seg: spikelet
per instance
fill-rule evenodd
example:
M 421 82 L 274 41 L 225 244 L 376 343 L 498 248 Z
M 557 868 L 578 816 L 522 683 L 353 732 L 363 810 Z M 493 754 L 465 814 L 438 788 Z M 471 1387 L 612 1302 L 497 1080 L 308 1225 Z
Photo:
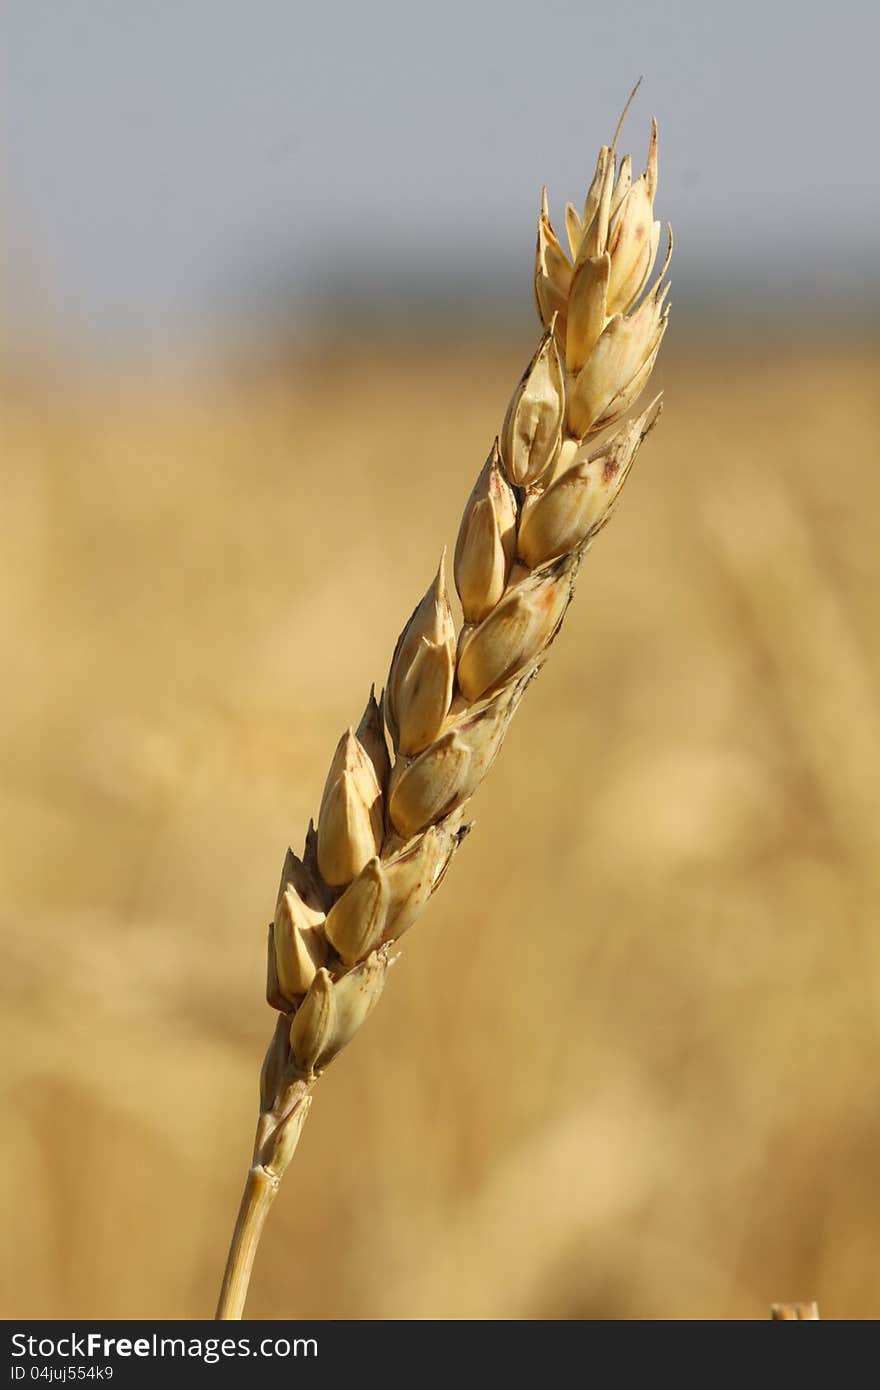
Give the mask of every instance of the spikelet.
M 458 836 L 449 825 L 431 827 L 389 858 L 381 860 L 377 857 L 369 862 L 332 908 L 325 925 L 326 935 L 343 962 L 349 966 L 361 960 L 383 943 L 399 939 L 416 920 L 442 877 L 459 841 Z
M 373 953 L 357 967 L 343 975 L 334 986 L 335 1013 L 332 1038 L 322 1054 L 322 1064 L 326 1064 L 343 1049 L 359 1030 L 375 1006 L 383 990 L 390 962 L 385 950 Z
M 661 223 L 653 220 L 653 206 L 658 184 L 657 148 L 658 144 L 657 124 L 653 123 L 646 170 L 619 201 L 620 211 L 607 242 L 611 260 L 611 274 L 608 292 L 608 314 L 627 313 L 649 278 L 657 253 Z
M 322 967 L 316 974 L 307 994 L 294 1016 L 290 1029 L 290 1043 L 297 1066 L 306 1075 L 313 1073 L 331 1046 L 335 1028 L 336 1010 L 333 981 L 329 971 Z
M 638 419 L 622 430 L 597 451 L 587 455 L 583 449 L 576 454 L 574 463 L 545 490 L 533 493 L 524 503 L 518 536 L 518 552 L 523 562 L 533 569 L 558 557 L 577 550 L 591 540 L 610 518 L 639 446 L 658 418 L 660 411 L 659 397 Z
M 389 723 L 396 748 L 403 754 L 411 755 L 428 746 L 440 731 L 451 701 L 455 664 L 455 630 L 446 587 L 444 550 L 435 578 L 400 637 L 392 661 L 388 686 Z
M 501 471 L 498 439 L 478 478 L 462 517 L 454 558 L 455 579 L 466 622 L 479 622 L 491 612 L 503 594 L 516 548 L 516 504 L 514 496 Z
M 515 485 L 526 485 L 536 482 L 554 462 L 561 444 L 561 433 L 565 410 L 564 375 L 551 323 L 512 397 L 504 421 L 501 437 L 501 454 L 509 480 Z
M 606 252 L 596 256 L 580 259 L 574 268 L 567 320 L 566 353 L 566 366 L 570 372 L 578 372 L 587 361 L 607 322 L 607 294 L 612 260 Z
M 324 963 L 326 955 L 326 941 L 323 933 L 324 901 L 322 890 L 307 865 L 289 848 L 283 866 L 276 902 L 275 918 L 269 928 L 267 984 L 267 999 L 271 1007 L 287 1012 L 292 1006 L 293 1000 L 307 990 L 317 967 Z
M 278 905 L 272 929 L 277 985 L 283 999 L 292 1000 L 306 992 L 311 984 L 316 972 L 326 961 L 327 951 L 326 939 L 322 927 L 323 921 L 316 923 L 310 920 L 310 912 L 291 884 L 285 891 Z
M 433 825 L 384 863 L 384 870 L 388 887 L 388 906 L 382 941 L 398 941 L 418 919 L 427 902 L 442 880 L 464 833 L 450 819 L 439 825 Z
M 389 814 L 393 825 L 402 836 L 409 838 L 448 815 L 471 796 L 486 774 L 500 748 L 505 733 L 522 693 L 522 685 L 508 686 L 493 700 L 473 714 L 466 713 L 456 722 L 427 750 L 410 762 L 400 760 L 393 769 L 389 794 Z
M 668 311 L 663 309 L 668 286 L 658 284 L 656 289 L 646 297 L 636 311 L 627 316 L 615 315 L 604 330 L 570 391 L 568 405 L 568 425 L 573 438 L 580 439 L 615 422 L 638 398 L 652 368 L 667 325 Z
M 387 875 L 378 857 L 372 857 L 337 901 L 329 913 L 326 925 L 327 938 L 346 965 L 353 965 L 367 955 L 381 943 L 388 910 L 388 894 Z
M 374 1007 L 383 989 L 389 960 L 384 952 L 374 952 L 364 962 L 335 981 L 325 968 L 317 973 L 308 993 L 296 1013 L 290 1028 L 290 1043 L 297 1066 L 307 1077 L 324 1067 L 353 1037 Z
M 510 588 L 491 614 L 478 626 L 470 630 L 462 640 L 457 671 L 458 683 L 464 697 L 471 702 L 479 700 L 536 660 L 553 636 L 561 621 L 570 598 L 571 586 L 568 561 L 528 576 Z
M 383 836 L 382 794 L 374 765 L 354 733 L 349 729 L 340 739 L 326 782 L 319 813 L 317 835 L 317 861 L 323 879 L 333 887 L 345 886 L 358 874 L 363 866 L 381 847 Z

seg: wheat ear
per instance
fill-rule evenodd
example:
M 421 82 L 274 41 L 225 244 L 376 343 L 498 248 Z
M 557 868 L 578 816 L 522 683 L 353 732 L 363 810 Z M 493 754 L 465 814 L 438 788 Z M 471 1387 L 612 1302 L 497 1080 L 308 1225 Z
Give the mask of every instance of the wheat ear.
M 466 805 L 493 762 L 524 691 L 538 671 L 565 616 L 582 556 L 615 507 L 639 445 L 659 414 L 659 398 L 635 420 L 607 434 L 638 399 L 650 375 L 668 320 L 666 263 L 648 290 L 662 230 L 652 216 L 657 183 L 657 127 L 653 121 L 646 171 L 633 182 L 631 160 L 603 145 L 583 209 L 565 208 L 570 259 L 556 238 L 543 193 L 535 263 L 535 294 L 545 332 L 510 401 L 503 425 L 464 509 L 452 566 L 465 621 L 457 634 L 447 591 L 445 558 L 398 640 L 381 701 L 372 692 L 359 725 L 342 735 L 327 778 L 316 826 L 309 827 L 302 858 L 288 850 L 268 942 L 268 1002 L 279 1014 L 261 1073 L 260 1112 L 252 1161 L 226 1269 L 216 1317 L 241 1318 L 258 1239 L 274 1194 L 297 1145 L 317 1077 L 362 1026 L 383 990 L 394 944 L 411 927 L 441 880 L 467 829 Z

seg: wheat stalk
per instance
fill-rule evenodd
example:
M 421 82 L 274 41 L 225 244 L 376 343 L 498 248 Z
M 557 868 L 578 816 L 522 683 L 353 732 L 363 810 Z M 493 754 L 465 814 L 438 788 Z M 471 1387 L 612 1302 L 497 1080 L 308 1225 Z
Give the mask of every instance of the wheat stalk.
M 360 723 L 341 737 L 324 788 L 316 827 L 310 823 L 302 859 L 288 850 L 268 942 L 268 1002 L 279 1014 L 262 1068 L 257 1136 L 216 1315 L 220 1319 L 241 1318 L 255 1251 L 269 1207 L 298 1141 L 318 1076 L 361 1027 L 382 993 L 395 944 L 414 922 L 438 885 L 467 830 L 466 805 L 496 757 L 513 714 L 560 628 L 585 551 L 612 514 L 640 444 L 659 414 L 659 397 L 639 418 L 608 435 L 635 402 L 649 378 L 667 323 L 665 272 L 672 252 L 649 290 L 661 230 L 652 213 L 657 181 L 657 127 L 653 122 L 646 170 L 633 182 L 631 160 L 603 145 L 583 209 L 565 208 L 570 259 L 551 227 L 545 190 L 538 225 L 534 291 L 545 332 L 509 403 L 502 428 L 464 509 L 452 567 L 465 621 L 457 635 L 447 590 L 445 557 L 399 638 L 380 702 L 371 694 Z
M 817 1301 L 802 1303 L 775 1303 L 771 1305 L 771 1320 L 820 1320 L 820 1316 Z

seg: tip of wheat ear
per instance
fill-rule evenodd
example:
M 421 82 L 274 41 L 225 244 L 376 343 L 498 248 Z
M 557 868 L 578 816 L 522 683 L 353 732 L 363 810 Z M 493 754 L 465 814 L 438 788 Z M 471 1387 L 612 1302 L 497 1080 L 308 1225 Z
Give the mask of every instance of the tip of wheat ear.
M 295 1146 L 313 1081 L 363 1025 L 385 986 L 390 944 L 411 927 L 439 885 L 466 831 L 466 806 L 496 758 L 513 714 L 563 622 L 582 555 L 615 510 L 638 449 L 659 415 L 659 398 L 635 420 L 607 433 L 635 403 L 650 377 L 668 321 L 666 273 L 673 243 L 652 286 L 661 230 L 652 213 L 658 186 L 657 129 L 653 122 L 645 171 L 633 181 L 631 160 L 602 145 L 581 213 L 570 204 L 565 216 L 570 257 L 552 227 L 546 189 L 541 196 L 533 285 L 544 332 L 508 403 L 501 429 L 465 506 L 454 552 L 453 571 L 465 621 L 457 631 L 447 586 L 445 550 L 435 575 L 400 634 L 380 701 L 372 689 L 359 724 L 341 736 L 326 779 L 316 825 L 310 825 L 302 860 L 288 852 L 269 939 L 268 999 L 280 1017 L 264 1063 L 255 1164 L 279 1177 Z

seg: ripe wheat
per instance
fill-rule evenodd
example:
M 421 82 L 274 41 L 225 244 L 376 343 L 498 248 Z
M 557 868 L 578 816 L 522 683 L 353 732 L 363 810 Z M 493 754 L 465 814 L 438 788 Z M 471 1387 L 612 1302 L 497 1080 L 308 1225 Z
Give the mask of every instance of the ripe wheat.
M 582 556 L 614 510 L 638 449 L 659 414 L 659 397 L 635 420 L 607 434 L 635 403 L 650 376 L 668 320 L 665 274 L 672 250 L 650 289 L 661 229 L 652 214 L 657 185 L 657 129 L 654 121 L 645 172 L 633 182 L 631 160 L 603 145 L 582 211 L 566 207 L 567 256 L 551 227 L 545 192 L 538 225 L 534 288 L 544 334 L 510 401 L 502 427 L 464 509 L 452 566 L 465 622 L 458 633 L 449 602 L 445 557 L 399 638 L 381 700 L 372 691 L 359 726 L 342 735 L 328 773 L 317 821 L 309 827 L 302 858 L 287 851 L 273 921 L 269 929 L 267 998 L 279 1015 L 261 1072 L 260 1113 L 251 1165 L 216 1314 L 221 1319 L 241 1318 L 253 1259 L 267 1212 L 299 1139 L 317 1077 L 364 1023 L 383 991 L 394 945 L 415 921 L 439 884 L 467 830 L 466 805 L 490 768 L 525 690 L 543 663 L 567 611 Z

